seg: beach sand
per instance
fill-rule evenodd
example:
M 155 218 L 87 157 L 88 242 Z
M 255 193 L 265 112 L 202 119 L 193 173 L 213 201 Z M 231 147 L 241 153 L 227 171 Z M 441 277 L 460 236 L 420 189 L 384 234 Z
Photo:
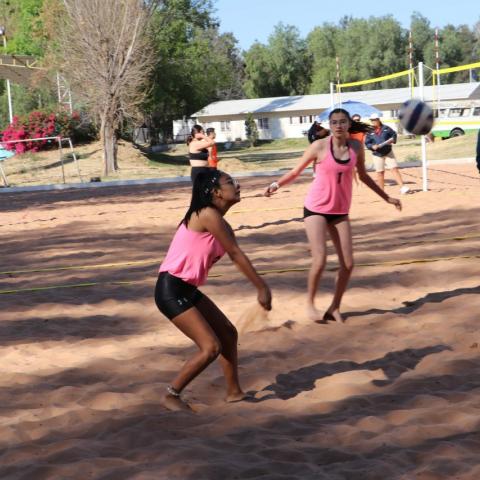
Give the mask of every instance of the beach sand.
M 355 187 L 351 214 L 356 267 L 342 307 L 347 323 L 311 324 L 304 312 L 309 251 L 301 218 L 303 199 L 311 177 L 304 176 L 269 199 L 259 196 L 271 178 L 241 179 L 243 200 L 227 216 L 242 247 L 273 289 L 273 309 L 267 318 L 247 319 L 255 304 L 255 290 L 225 257 L 215 266 L 203 290 L 241 330 L 239 344 L 241 385 L 254 396 L 251 401 L 225 405 L 223 379 L 217 361 L 185 389 L 185 395 L 198 413 L 169 412 L 160 404 L 165 387 L 195 348 L 155 308 L 153 291 L 159 264 L 190 200 L 188 185 L 119 187 L 91 190 L 5 194 L 1 196 L 0 353 L 0 479 L 5 480 L 69 479 L 136 480 L 181 479 L 340 479 L 480 479 L 480 317 L 480 194 L 478 173 L 472 165 L 431 167 L 429 192 L 421 192 L 421 171 L 417 168 L 401 170 L 414 193 L 401 197 L 405 209 L 399 213 L 363 185 Z M 318 307 L 324 310 L 331 300 L 337 260 L 330 244 L 327 268 L 319 290 Z M 399 188 L 388 184 L 387 192 L 395 196 Z

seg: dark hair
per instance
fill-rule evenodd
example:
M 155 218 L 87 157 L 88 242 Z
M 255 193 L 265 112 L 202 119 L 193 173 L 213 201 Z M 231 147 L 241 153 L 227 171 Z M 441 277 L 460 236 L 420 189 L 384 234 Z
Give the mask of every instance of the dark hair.
M 187 145 L 189 145 L 195 136 L 195 134 L 200 133 L 203 131 L 203 127 L 200 125 L 196 124 L 192 127 L 191 132 L 187 137 Z
M 193 185 L 192 192 L 191 203 L 181 223 L 184 223 L 186 227 L 193 213 L 198 213 L 204 208 L 213 206 L 212 197 L 213 199 L 213 191 L 220 187 L 219 181 L 224 172 L 212 168 L 211 170 L 199 173 L 196 177 Z
M 333 114 L 340 113 L 344 114 L 349 120 L 351 124 L 349 129 L 349 133 L 358 133 L 360 132 L 365 133 L 369 133 L 373 131 L 373 127 L 362 122 L 352 120 L 348 111 L 344 109 L 340 108 L 334 108 L 330 113 L 328 118 L 330 120 Z
M 209 128 L 208 127 L 206 131 L 207 137 L 210 133 L 214 133 L 215 132 L 215 128 L 211 127 L 210 127 Z

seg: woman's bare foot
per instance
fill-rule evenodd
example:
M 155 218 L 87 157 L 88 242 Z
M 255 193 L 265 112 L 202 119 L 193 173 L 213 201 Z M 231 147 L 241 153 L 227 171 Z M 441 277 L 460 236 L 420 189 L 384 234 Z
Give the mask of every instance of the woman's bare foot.
M 331 321 L 335 321 L 343 324 L 345 321 L 338 308 L 337 309 L 331 310 L 326 310 L 328 311 L 324 314 L 323 319 L 326 322 Z
M 225 397 L 225 401 L 229 403 L 237 402 L 245 399 L 250 396 L 241 390 L 238 390 L 240 391 L 230 393 Z
M 314 307 L 313 305 L 309 305 L 307 308 L 307 314 L 309 319 L 315 322 L 320 323 L 325 323 L 323 318 L 321 312 Z
M 193 412 L 192 408 L 185 402 L 179 397 L 168 394 L 164 397 L 163 402 L 164 406 L 169 410 L 174 411 L 184 411 Z

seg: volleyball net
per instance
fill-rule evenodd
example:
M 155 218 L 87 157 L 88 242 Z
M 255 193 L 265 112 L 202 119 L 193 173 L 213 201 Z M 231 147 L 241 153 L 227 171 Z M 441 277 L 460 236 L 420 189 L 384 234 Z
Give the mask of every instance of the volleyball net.
M 77 157 L 75 153 L 71 139 L 67 137 L 54 136 L 56 137 L 44 137 L 4 141 L 0 139 L 0 147 L 5 148 L 9 146 L 24 143 L 32 144 L 35 142 L 48 142 L 56 146 L 58 153 L 58 164 L 61 168 L 61 177 L 57 180 L 55 177 L 54 182 L 59 181 L 66 184 L 66 165 L 72 161 L 75 169 L 75 174 L 81 182 L 83 181 Z M 5 187 L 10 186 L 7 177 L 8 174 L 13 176 L 23 171 L 28 170 L 36 171 L 40 168 L 35 164 L 39 162 L 34 160 L 30 166 L 25 160 L 26 155 L 15 155 L 6 157 L 1 160 L 10 168 L 3 168 L 0 162 L 0 175 L 3 181 Z M 18 156 L 24 157 L 21 165 L 15 166 L 18 162 L 16 162 Z M 46 171 L 52 168 L 51 163 L 39 169 Z M 65 146 L 69 150 L 68 157 L 64 154 Z
M 382 121 L 393 128 L 399 133 L 404 133 L 401 125 L 398 120 L 398 112 L 401 104 L 412 98 L 418 98 L 431 105 L 435 113 L 436 119 L 432 135 L 437 131 L 442 131 L 444 136 L 450 137 L 456 134 L 460 135 L 471 129 L 480 129 L 480 98 L 476 108 L 467 106 L 454 110 L 448 107 L 456 104 L 452 100 L 447 83 L 449 74 L 480 68 L 480 62 L 452 67 L 433 69 L 421 62 L 416 67 L 386 75 L 352 82 L 339 82 L 330 84 L 330 94 L 332 107 L 348 100 L 361 101 L 382 111 Z M 427 138 L 422 135 L 420 144 L 421 152 L 417 159 L 421 159 L 422 169 L 422 186 L 424 191 L 428 190 L 427 154 L 426 149 Z M 441 116 L 452 112 L 457 116 L 466 118 L 455 118 L 455 123 Z M 464 84 L 465 96 L 469 95 L 477 88 L 472 83 L 473 87 Z M 464 106 L 475 101 L 465 98 Z M 471 118 L 474 111 L 479 117 Z M 376 89 L 364 89 L 365 85 Z M 387 95 L 386 90 L 391 90 Z

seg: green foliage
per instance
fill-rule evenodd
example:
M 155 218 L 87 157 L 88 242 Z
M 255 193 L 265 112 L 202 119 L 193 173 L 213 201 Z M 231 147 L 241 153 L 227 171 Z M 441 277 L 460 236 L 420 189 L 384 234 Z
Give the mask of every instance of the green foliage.
M 58 107 L 56 93 L 51 90 L 47 87 L 28 88 L 11 82 L 11 91 L 14 114 L 21 116 L 26 115 L 34 110 L 48 110 L 53 111 Z M 8 111 L 8 104 L 6 88 L 4 86 L 6 82 L 0 81 L 0 129 L 5 128 L 9 124 Z
M 0 0 L 0 8 L 5 10 L 7 18 L 5 24 L 8 41 L 7 52 L 19 54 L 32 55 L 39 57 L 43 56 L 46 46 L 46 40 L 43 34 L 43 24 L 40 16 L 44 0 Z
M 245 122 L 245 126 L 246 136 L 250 144 L 250 147 L 254 147 L 257 143 L 258 139 L 258 129 L 254 118 L 252 113 L 249 113 L 246 118 Z
M 274 27 L 274 32 L 269 37 L 267 46 L 256 42 L 245 55 L 245 71 L 246 77 L 245 90 L 248 97 L 299 95 L 306 93 L 310 82 L 312 58 L 307 49 L 306 42 L 300 38 L 298 28 L 280 23 Z
M 153 124 L 165 132 L 171 131 L 171 120 L 191 115 L 213 101 L 243 97 L 243 64 L 233 35 L 229 33 L 220 34 L 216 20 L 211 15 L 212 5 L 210 0 L 166 0 L 155 16 L 155 42 L 158 61 L 153 78 L 153 89 L 145 108 L 153 120 Z

